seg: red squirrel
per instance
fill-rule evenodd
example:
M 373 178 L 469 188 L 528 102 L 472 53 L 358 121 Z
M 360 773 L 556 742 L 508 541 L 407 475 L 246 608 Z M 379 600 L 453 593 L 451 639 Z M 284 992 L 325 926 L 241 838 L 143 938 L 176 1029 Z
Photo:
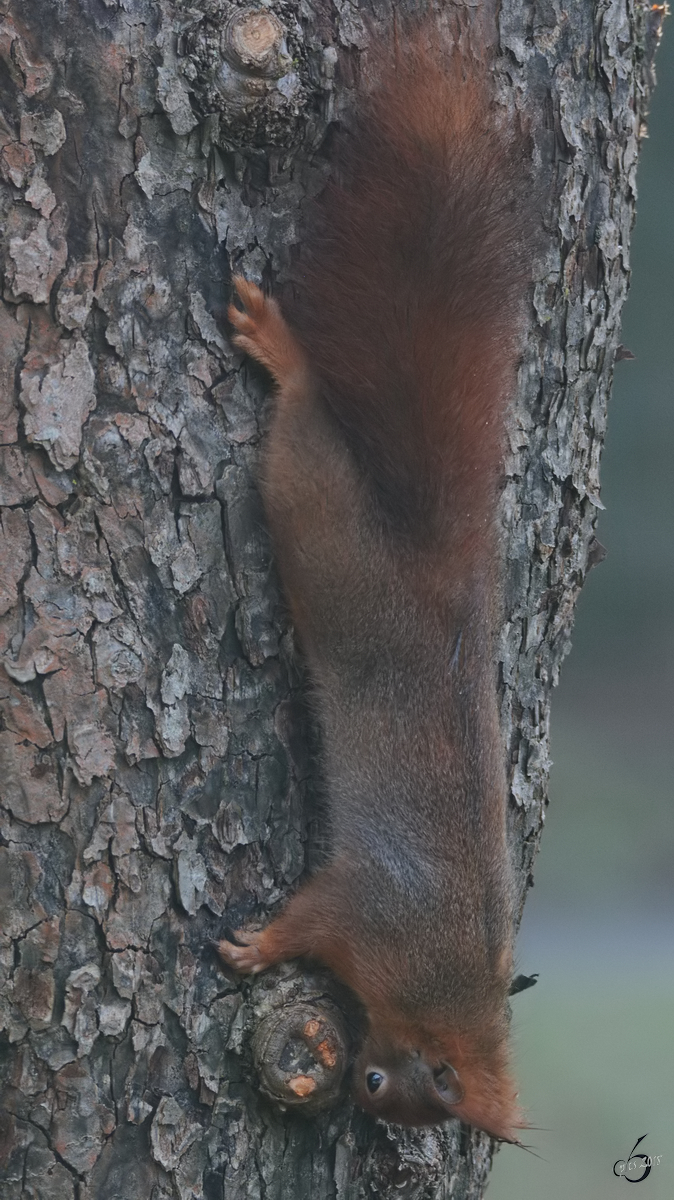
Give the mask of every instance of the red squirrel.
M 354 1097 L 371 1115 L 404 1125 L 427 1125 L 455 1117 L 510 1142 L 524 1125 L 508 1063 L 508 995 L 512 980 L 515 895 L 506 835 L 505 749 L 499 726 L 495 632 L 500 610 L 501 547 L 497 524 L 506 408 L 515 386 L 533 249 L 529 138 L 520 121 L 500 114 L 493 97 L 493 63 L 439 48 L 440 35 L 424 23 L 390 50 L 375 44 L 376 82 L 361 95 L 356 129 L 342 139 L 333 180 L 315 203 L 302 251 L 300 284 L 283 308 L 242 277 L 234 281 L 243 309 L 229 308 L 236 346 L 265 366 L 276 384 L 276 401 L 261 469 L 261 488 L 282 583 L 311 682 L 310 700 L 322 734 L 322 771 L 330 814 L 331 859 L 261 932 L 242 931 L 217 945 L 224 961 L 244 973 L 300 955 L 323 962 L 358 995 L 367 1012 L 367 1031 L 354 1068 Z

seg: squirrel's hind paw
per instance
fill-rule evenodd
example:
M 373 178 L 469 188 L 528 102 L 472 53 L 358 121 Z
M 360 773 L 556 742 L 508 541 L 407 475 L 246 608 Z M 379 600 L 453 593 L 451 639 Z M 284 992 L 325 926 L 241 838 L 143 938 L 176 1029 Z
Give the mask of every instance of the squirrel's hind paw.
M 232 339 L 236 346 L 266 367 L 281 387 L 285 386 L 304 369 L 304 357 L 275 300 L 265 297 L 259 288 L 237 275 L 233 281 L 237 293 L 244 306 L 243 311 L 230 304 L 227 316 L 237 332 Z
M 233 279 L 235 289 L 244 306 L 243 310 L 237 308 L 233 303 L 228 306 L 228 318 L 237 331 L 234 340 L 238 345 L 241 336 L 254 339 L 258 333 L 259 324 L 264 323 L 265 308 L 268 302 L 259 288 L 242 277 L 238 276 Z

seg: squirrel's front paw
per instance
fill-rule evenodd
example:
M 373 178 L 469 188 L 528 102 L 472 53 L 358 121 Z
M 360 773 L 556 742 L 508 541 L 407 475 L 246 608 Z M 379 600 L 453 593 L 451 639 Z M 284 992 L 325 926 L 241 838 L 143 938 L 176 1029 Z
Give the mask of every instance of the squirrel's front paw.
M 235 931 L 235 936 L 245 945 L 237 945 L 224 939 L 215 943 L 218 954 L 226 964 L 238 972 L 257 974 L 263 970 L 269 965 L 259 944 L 263 931 L 251 932 L 243 931 Z

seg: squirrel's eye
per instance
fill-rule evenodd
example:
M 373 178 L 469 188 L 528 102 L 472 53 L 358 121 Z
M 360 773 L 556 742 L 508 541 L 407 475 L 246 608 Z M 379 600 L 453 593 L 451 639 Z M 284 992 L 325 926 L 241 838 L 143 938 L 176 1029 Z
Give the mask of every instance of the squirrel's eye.
M 378 1090 L 384 1081 L 384 1077 L 380 1072 L 372 1071 L 366 1075 L 366 1082 L 369 1092 L 373 1094 Z

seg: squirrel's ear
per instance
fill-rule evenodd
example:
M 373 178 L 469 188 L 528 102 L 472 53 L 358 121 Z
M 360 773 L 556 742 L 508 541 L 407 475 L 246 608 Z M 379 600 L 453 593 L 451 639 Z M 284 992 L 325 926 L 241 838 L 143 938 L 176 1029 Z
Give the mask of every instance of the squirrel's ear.
M 458 1074 L 450 1064 L 443 1064 L 441 1068 L 433 1072 L 434 1087 L 438 1097 L 445 1105 L 453 1106 L 461 1102 L 464 1096 L 464 1089 Z

